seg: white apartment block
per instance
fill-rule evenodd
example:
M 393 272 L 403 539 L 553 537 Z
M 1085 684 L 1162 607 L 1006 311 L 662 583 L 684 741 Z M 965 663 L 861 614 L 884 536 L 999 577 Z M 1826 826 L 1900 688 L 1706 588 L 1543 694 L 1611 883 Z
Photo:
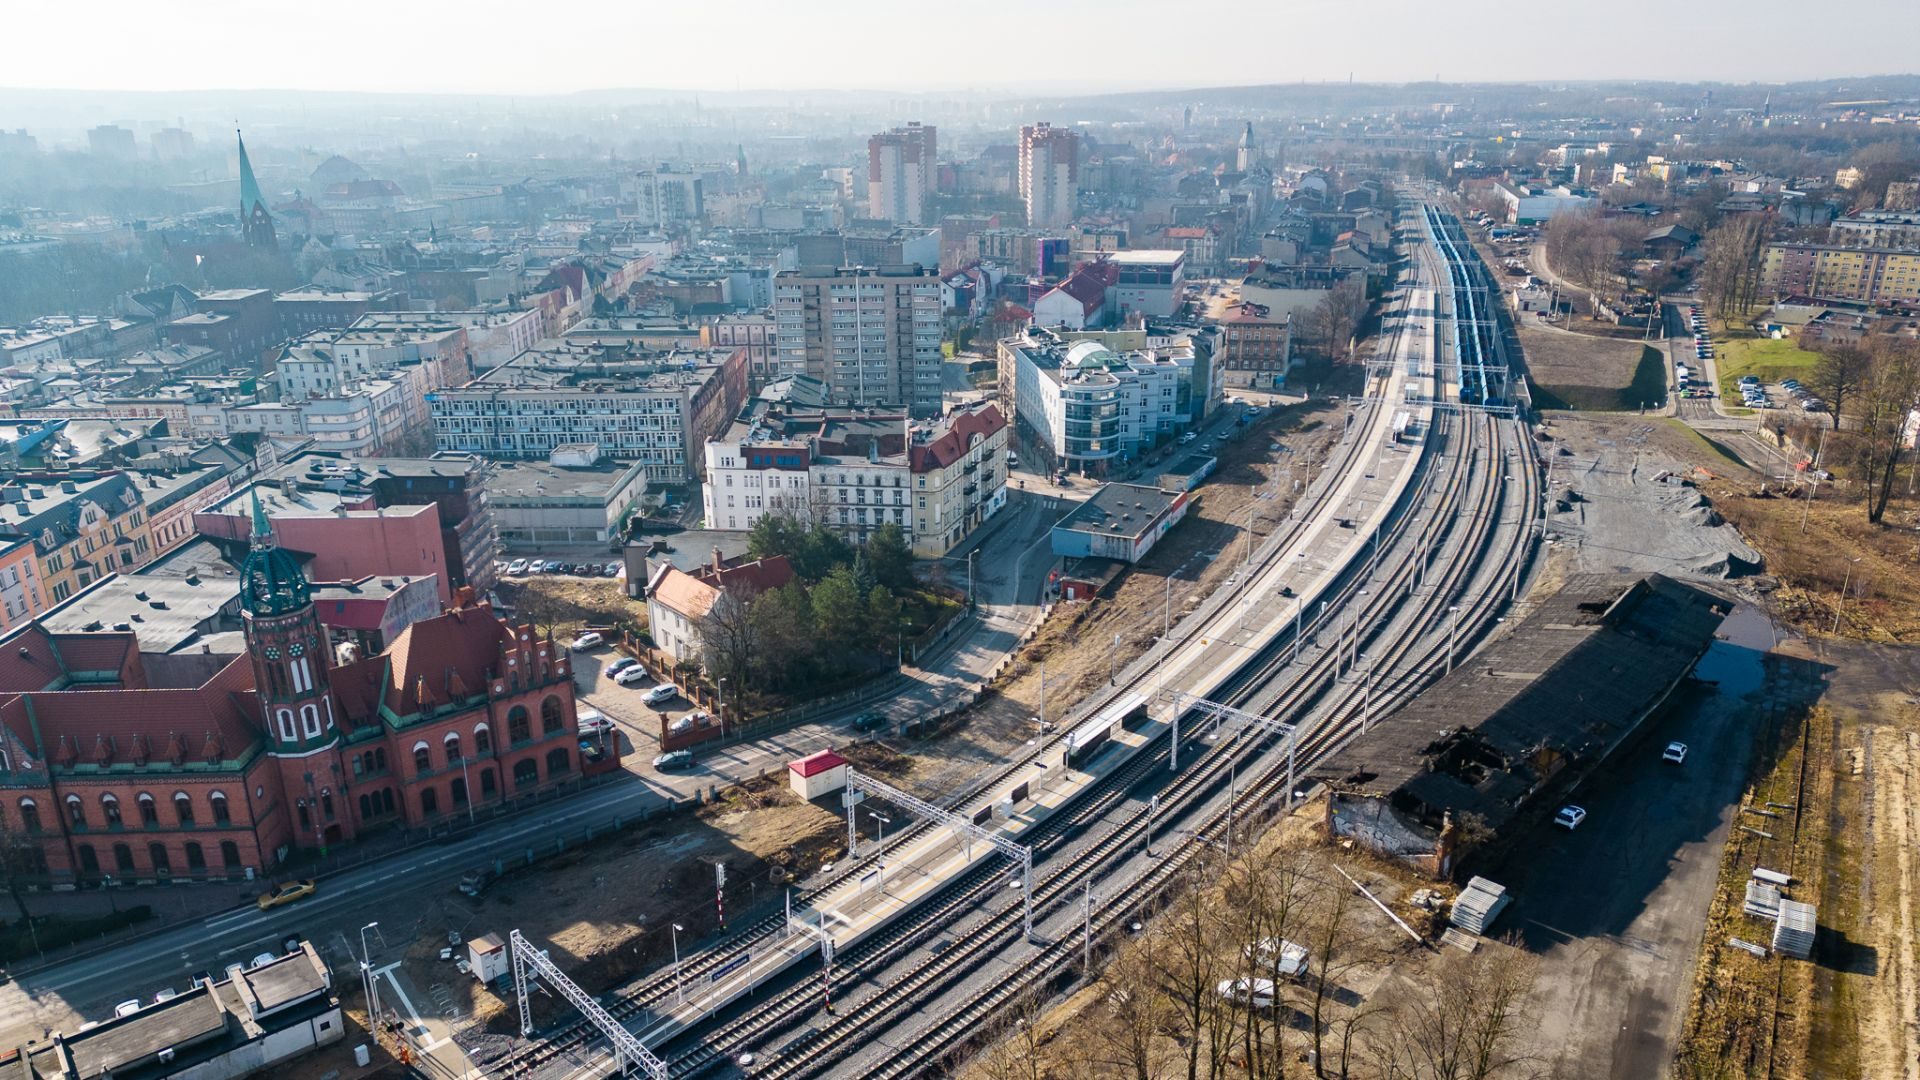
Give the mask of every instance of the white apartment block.
M 927 199 L 935 191 L 937 175 L 937 139 L 935 127 L 914 123 L 872 136 L 869 141 L 867 186 L 868 215 L 875 219 L 902 224 L 926 224 L 928 215 Z
M 1011 395 L 1017 420 L 1033 432 L 1051 454 L 1053 467 L 1089 475 L 1103 475 L 1115 464 L 1137 458 L 1142 451 L 1163 443 L 1193 426 L 1196 393 L 1203 399 L 1213 393 L 1207 364 L 1196 362 L 1196 350 L 1191 341 L 1119 353 L 1096 341 L 1080 341 L 1070 346 L 1052 335 L 1031 330 L 1023 336 L 1001 342 L 1002 370 L 1012 373 Z
M 1043 122 L 1020 128 L 1017 167 L 1019 193 L 1026 208 L 1029 228 L 1041 228 L 1066 225 L 1077 215 L 1078 148 L 1079 138 L 1075 132 Z
M 916 416 L 937 416 L 941 408 L 941 283 L 935 269 L 900 267 L 783 271 L 774 278 L 775 349 L 779 375 L 805 375 L 825 383 L 830 400 L 837 404 L 906 406 Z

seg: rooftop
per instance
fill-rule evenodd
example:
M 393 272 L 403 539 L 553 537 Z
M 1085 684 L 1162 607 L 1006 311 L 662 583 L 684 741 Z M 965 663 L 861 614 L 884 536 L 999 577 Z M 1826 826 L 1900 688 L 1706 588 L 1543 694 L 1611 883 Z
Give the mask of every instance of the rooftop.
M 1091 497 L 1060 520 L 1053 528 L 1115 535 L 1138 536 L 1147 531 L 1158 518 L 1169 510 L 1181 495 L 1142 485 L 1111 483 L 1101 486 Z
M 623 463 L 604 460 L 591 467 L 558 466 L 539 461 L 505 461 L 496 463 L 486 479 L 485 485 L 490 498 L 496 504 L 531 501 L 544 502 L 576 502 L 603 505 L 612 494 L 627 484 L 635 475 L 644 475 L 644 465 L 636 462 Z
M 215 618 L 224 608 L 237 603 L 240 588 L 237 577 L 185 577 L 134 575 L 110 575 L 90 585 L 40 617 L 40 622 L 52 633 L 89 633 L 111 630 L 135 631 L 143 652 L 167 653 L 197 637 L 203 624 Z

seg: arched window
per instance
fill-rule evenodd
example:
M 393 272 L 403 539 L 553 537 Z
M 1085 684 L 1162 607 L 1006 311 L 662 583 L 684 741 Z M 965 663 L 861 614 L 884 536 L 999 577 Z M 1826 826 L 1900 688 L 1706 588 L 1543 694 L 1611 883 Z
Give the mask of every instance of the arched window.
M 490 768 L 481 769 L 480 779 L 481 795 L 482 800 L 494 797 L 497 792 L 497 787 L 494 770 Z
M 209 797 L 213 818 L 216 825 L 225 826 L 231 824 L 228 802 L 226 796 L 221 791 L 213 791 Z
M 330 789 L 323 789 L 321 793 L 322 812 L 324 819 L 330 822 L 335 820 L 336 813 L 333 794 Z
M 416 773 L 427 773 L 431 768 L 430 750 L 426 741 L 420 741 L 414 746 L 412 751 Z
M 149 844 L 149 853 L 150 861 L 156 874 L 164 876 L 170 874 L 171 869 L 169 852 L 163 843 L 154 842 Z
M 237 842 L 230 840 L 220 842 L 220 847 L 223 865 L 226 869 L 233 870 L 241 868 L 241 857 Z
M 185 792 L 177 792 L 173 797 L 178 822 L 181 827 L 191 827 L 194 823 L 194 814 L 191 799 Z
M 360 816 L 363 821 L 371 817 L 373 811 L 370 802 L 369 796 L 365 793 L 358 795 L 358 801 Z
M 444 757 L 449 764 L 458 763 L 461 759 L 461 753 L 460 738 L 458 734 L 449 732 L 443 740 Z
M 456 777 L 451 782 L 451 800 L 453 805 L 457 807 L 466 805 L 469 800 L 466 782 L 463 778 Z
M 549 695 L 543 702 L 541 708 L 543 729 L 543 733 L 549 735 L 557 733 L 561 730 L 564 724 L 564 710 L 558 695 Z
M 303 733 L 304 737 L 309 739 L 317 737 L 321 734 L 321 721 L 318 706 L 310 703 L 301 706 L 300 713 Z
M 437 799 L 437 791 L 431 787 L 426 787 L 420 793 L 420 800 L 421 810 L 424 817 L 432 817 L 438 814 Z
M 380 792 L 383 813 L 393 813 L 395 809 L 395 801 L 393 789 L 387 787 Z
M 537 763 L 531 759 L 525 759 L 515 764 L 513 771 L 515 788 L 519 790 L 525 790 L 538 786 L 538 770 Z
M 122 824 L 122 820 L 117 797 L 110 793 L 103 793 L 101 797 L 104 818 L 108 828 L 113 828 Z
M 483 755 L 491 752 L 491 734 L 488 724 L 480 723 L 474 729 L 475 748 L 476 754 Z
M 97 854 L 93 847 L 87 843 L 76 846 L 82 872 L 88 875 L 97 876 L 101 870 Z
M 207 869 L 202 845 L 196 842 L 189 842 L 184 845 L 187 868 L 190 872 L 200 873 Z
M 135 797 L 142 826 L 149 828 L 155 828 L 159 825 L 155 800 L 149 793 L 141 792 Z
M 73 828 L 84 830 L 87 826 L 82 800 L 76 795 L 69 795 L 65 801 L 70 823 Z
M 373 758 L 375 771 L 384 771 L 388 768 L 384 747 L 375 749 Z
M 131 847 L 124 843 L 114 844 L 113 851 L 117 872 L 123 875 L 128 875 L 135 872 L 135 865 Z
M 0 772 L 11 772 L 10 758 L 6 751 L 0 749 Z
M 276 711 L 276 720 L 281 740 L 288 742 L 296 741 L 298 736 L 292 709 L 282 707 Z
M 546 760 L 549 779 L 560 777 L 570 772 L 571 764 L 570 754 L 565 747 L 552 749 L 548 754 Z
M 509 737 L 510 745 L 517 744 L 530 740 L 530 721 L 528 712 L 524 707 L 515 705 L 508 714 Z
M 42 828 L 37 809 L 37 804 L 31 798 L 22 798 L 19 803 L 23 831 L 29 834 L 39 833 Z

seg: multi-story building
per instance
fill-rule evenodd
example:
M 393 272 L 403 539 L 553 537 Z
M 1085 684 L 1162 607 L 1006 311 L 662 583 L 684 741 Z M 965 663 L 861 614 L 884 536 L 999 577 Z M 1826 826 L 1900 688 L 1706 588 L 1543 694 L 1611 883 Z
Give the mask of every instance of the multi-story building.
M 1867 248 L 1912 249 L 1920 248 L 1920 211 L 1864 210 L 1834 220 L 1829 227 L 1830 241 L 1836 245 Z
M 0 539 L 27 539 L 34 544 L 40 593 L 50 605 L 63 601 L 91 582 L 110 573 L 136 569 L 153 559 L 146 510 L 133 476 L 123 472 L 14 473 L 0 489 Z
M 870 137 L 868 146 L 867 196 L 869 217 L 879 220 L 907 224 L 925 224 L 929 217 L 928 197 L 937 189 L 937 139 L 935 127 L 916 122 Z
M 464 589 L 443 614 L 408 625 L 389 650 L 336 666 L 330 633 L 318 617 L 311 587 L 296 557 L 276 545 L 262 513 L 255 512 L 251 551 L 239 572 L 245 650 L 229 656 L 214 674 L 143 652 L 137 631 L 55 633 L 33 623 L 8 634 L 0 663 L 0 802 L 6 832 L 36 845 L 29 876 L 57 888 L 102 881 L 243 880 L 273 870 L 295 850 L 331 847 L 386 823 L 428 826 L 570 786 L 581 774 L 571 661 L 562 648 L 525 626 L 511 626 Z
M 502 458 L 543 459 L 564 444 L 593 443 L 614 460 L 641 462 L 649 485 L 672 486 L 696 480 L 701 442 L 723 430 L 746 399 L 746 350 L 606 353 L 595 348 L 564 348 L 532 351 L 463 385 L 434 392 L 428 401 L 440 450 Z
M 1220 330 L 1220 349 L 1217 359 L 1226 385 L 1233 388 L 1278 389 L 1283 386 L 1290 367 L 1290 317 L 1286 314 L 1274 315 L 1268 306 L 1249 302 L 1240 302 L 1228 306 L 1216 315 Z
M 655 644 L 672 663 L 701 662 L 705 652 L 702 625 L 708 613 L 725 593 L 748 603 L 756 595 L 784 587 L 794 579 L 793 569 L 785 554 L 750 562 L 740 558 L 726 560 L 716 548 L 710 562 L 684 572 L 670 562 L 662 562 L 653 572 L 647 587 L 649 633 Z
M 778 371 L 784 376 L 803 375 L 819 380 L 836 403 L 867 405 L 905 405 L 914 415 L 936 416 L 941 410 L 941 284 L 936 270 L 916 266 L 784 271 L 776 276 L 774 312 Z
M 609 462 L 592 443 L 558 447 L 546 462 L 500 462 L 488 471 L 487 493 L 503 546 L 548 551 L 552 545 L 605 545 L 623 538 L 628 515 L 639 505 L 647 490 L 645 467 L 641 462 Z
M 207 291 L 199 294 L 197 314 L 177 320 L 167 328 L 167 340 L 172 343 L 197 345 L 221 352 L 235 365 L 256 372 L 267 353 L 285 339 L 275 307 L 273 292 L 267 289 L 242 288 Z
M 1761 287 L 1765 294 L 1775 297 L 1797 296 L 1873 303 L 1920 300 L 1920 252 L 1798 243 L 1769 243 L 1762 260 Z
M 721 316 L 701 328 L 701 344 L 727 350 L 744 350 L 747 368 L 747 391 L 755 395 L 768 383 L 777 377 L 775 329 L 774 317 L 766 313 Z
M 827 525 L 862 543 L 881 524 L 901 527 L 917 555 L 938 556 L 953 548 L 1005 503 L 1007 422 L 996 404 L 977 403 L 930 422 L 912 423 L 904 413 L 806 405 L 762 399 L 725 434 L 705 445 L 707 472 L 702 491 L 707 528 L 743 532 L 768 513 L 789 513 Z
M 465 331 L 468 350 L 474 370 L 486 370 L 534 347 L 541 340 L 542 328 L 539 312 L 529 310 L 472 310 L 423 312 L 400 311 L 370 312 L 355 322 L 351 329 L 361 331 L 379 331 L 398 335 L 418 330 L 431 333 L 449 327 L 457 327 Z
M 49 604 L 39 582 L 37 557 L 34 542 L 26 538 L 0 539 L 0 634 L 32 620 L 46 610 Z
M 641 224 L 655 228 L 672 229 L 700 223 L 704 218 L 703 178 L 696 172 L 675 170 L 665 163 L 658 168 L 637 173 L 638 215 Z
M 130 130 L 109 124 L 90 128 L 87 133 L 90 152 L 96 156 L 130 162 L 136 155 L 134 133 Z
M 1075 132 L 1043 122 L 1020 128 L 1017 173 L 1019 193 L 1026 209 L 1028 227 L 1053 227 L 1069 224 L 1077 213 L 1079 137 Z
M 1116 317 L 1137 313 L 1153 318 L 1170 318 L 1178 311 L 1184 299 L 1186 255 L 1183 249 L 1133 249 L 1109 254 L 1105 261 L 1114 268 L 1114 278 L 1110 291 L 1110 304 Z
M 1043 330 L 1031 327 L 1024 335 L 1000 342 L 1003 392 L 1013 400 L 1016 419 L 1050 457 L 1053 468 L 1089 475 L 1106 475 L 1113 467 L 1177 436 L 1203 416 L 1213 393 L 1210 356 L 1202 355 L 1210 346 L 1199 335 L 1177 343 L 1117 353 L 1098 341 L 1069 342 Z

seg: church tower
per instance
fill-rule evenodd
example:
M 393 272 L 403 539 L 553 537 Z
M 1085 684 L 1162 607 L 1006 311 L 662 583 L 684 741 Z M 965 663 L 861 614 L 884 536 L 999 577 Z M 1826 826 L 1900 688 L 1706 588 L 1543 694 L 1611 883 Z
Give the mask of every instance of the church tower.
M 309 585 L 294 556 L 276 546 L 256 490 L 252 496 L 253 536 L 241 574 L 244 631 L 268 738 L 269 754 L 278 760 L 295 846 L 319 847 L 353 838 L 355 830 L 343 785 L 337 703 L 330 686 L 328 638 L 312 603 Z
M 272 218 L 253 172 L 243 139 L 236 129 L 241 195 L 241 221 L 244 239 L 248 246 L 259 249 L 274 250 L 277 246 Z
M 1250 171 L 1257 161 L 1257 149 L 1252 124 L 1248 120 L 1239 141 L 1236 154 L 1236 171 L 1244 173 Z

